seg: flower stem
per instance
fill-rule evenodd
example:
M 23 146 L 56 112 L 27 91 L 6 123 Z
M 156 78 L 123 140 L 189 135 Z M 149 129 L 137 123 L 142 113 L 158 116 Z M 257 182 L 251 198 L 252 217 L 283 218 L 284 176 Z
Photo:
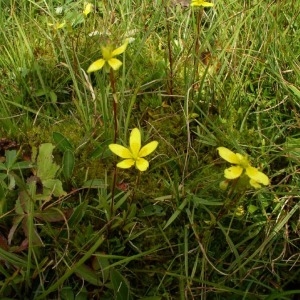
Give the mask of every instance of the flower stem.
M 138 173 L 135 184 L 133 191 L 132 196 L 129 202 L 129 205 L 131 205 L 134 199 L 136 192 L 138 186 L 140 181 L 141 176 L 141 172 L 138 172 Z
M 118 133 L 118 128 L 117 111 L 117 105 L 118 103 L 117 98 L 116 87 L 116 83 L 115 79 L 114 72 L 111 68 L 110 70 L 110 82 L 112 90 L 113 102 L 113 107 L 114 125 L 114 142 L 115 144 L 117 139 Z
M 169 99 L 172 99 L 173 95 L 173 82 L 174 76 L 173 63 L 173 59 L 171 43 L 171 31 L 169 18 L 168 7 L 167 3 L 164 3 L 164 6 L 166 18 L 167 39 L 168 56 L 169 66 L 169 74 L 167 82 L 167 86 L 168 92 L 171 98 Z
M 203 13 L 203 9 L 199 9 L 197 14 L 196 21 L 196 35 L 195 40 L 194 57 L 194 69 L 197 74 L 198 74 L 198 59 L 200 47 L 200 40 L 201 26 L 201 22 Z M 195 73 L 194 74 L 195 76 Z
M 114 74 L 114 72 L 111 68 L 110 70 L 110 82 L 112 90 L 113 102 L 113 107 L 114 127 L 114 137 L 113 142 L 116 143 L 118 134 L 118 129 L 117 110 L 117 106 L 118 102 L 117 99 L 116 86 L 116 82 Z M 114 166 L 113 178 L 112 189 L 112 195 L 110 211 L 110 218 L 113 218 L 114 212 L 114 202 L 115 192 L 117 177 L 117 168 L 118 167 Z

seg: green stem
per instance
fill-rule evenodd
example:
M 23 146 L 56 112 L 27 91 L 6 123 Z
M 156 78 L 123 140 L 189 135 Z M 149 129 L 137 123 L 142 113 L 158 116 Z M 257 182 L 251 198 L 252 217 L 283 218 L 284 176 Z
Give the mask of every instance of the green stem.
M 168 6 L 165 2 L 164 5 L 164 6 L 166 18 L 167 39 L 167 44 L 169 67 L 169 74 L 168 78 L 167 83 L 168 92 L 172 99 L 173 93 L 173 80 L 174 76 L 173 67 L 173 60 L 171 42 L 171 32 L 169 18 L 168 10 Z
M 141 172 L 138 172 L 138 174 L 136 180 L 136 181 L 133 192 L 132 197 L 131 197 L 129 205 L 131 205 L 131 203 L 132 203 L 135 196 L 135 193 L 140 181 L 141 176 Z
M 114 72 L 111 68 L 110 71 L 110 82 L 112 90 L 113 100 L 113 106 L 114 126 L 114 137 L 113 142 L 116 143 L 118 134 L 118 129 L 117 110 L 117 106 L 118 100 L 117 102 L 116 83 L 114 73 Z M 117 178 L 117 168 L 115 165 L 113 175 L 112 194 L 111 204 L 110 211 L 110 219 L 112 219 L 114 215 L 114 204 L 115 190 Z
M 114 72 L 111 68 L 110 71 L 110 82 L 112 90 L 113 102 L 113 107 L 114 125 L 114 142 L 115 144 L 117 139 L 118 133 L 118 129 L 117 112 L 117 106 L 118 102 L 117 100 L 116 83 L 114 73 Z

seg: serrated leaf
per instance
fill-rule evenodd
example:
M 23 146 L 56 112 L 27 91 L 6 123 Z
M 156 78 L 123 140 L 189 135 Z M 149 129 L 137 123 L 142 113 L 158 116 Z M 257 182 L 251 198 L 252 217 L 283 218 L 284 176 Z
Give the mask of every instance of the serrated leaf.
M 2 163 L 0 163 L 0 171 L 6 171 L 7 169 L 6 165 L 5 165 Z
M 50 143 L 46 143 L 39 146 L 39 153 L 37 159 L 37 176 L 41 179 L 42 183 L 45 180 L 54 178 L 59 168 L 57 164 L 53 162 L 53 158 L 52 154 L 53 150 L 55 147 Z
M 66 149 L 63 155 L 62 168 L 64 176 L 68 179 L 72 176 L 75 164 L 75 157 L 73 152 L 74 151 Z
M 63 190 L 62 183 L 60 180 L 56 179 L 49 179 L 42 181 L 42 182 L 44 189 L 44 195 L 53 195 L 56 197 L 66 196 L 64 195 L 68 194 Z
M 52 136 L 55 143 L 59 150 L 61 150 L 63 152 L 67 150 L 74 150 L 74 148 L 73 146 L 65 136 L 58 132 L 53 132 Z

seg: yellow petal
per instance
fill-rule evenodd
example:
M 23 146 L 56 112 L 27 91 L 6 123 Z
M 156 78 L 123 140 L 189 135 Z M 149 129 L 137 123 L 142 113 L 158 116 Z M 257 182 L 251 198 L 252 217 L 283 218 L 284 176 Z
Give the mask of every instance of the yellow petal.
M 141 147 L 141 134 L 138 128 L 134 128 L 131 132 L 130 137 L 130 142 L 129 140 L 130 147 L 131 153 L 132 151 L 133 158 L 137 159 L 138 157 L 139 152 Z
M 98 60 L 97 60 L 90 65 L 87 71 L 88 73 L 97 71 L 101 69 L 104 65 L 105 64 L 105 60 L 104 59 L 100 59 Z
M 115 56 L 121 54 L 126 50 L 128 43 L 128 39 L 126 39 L 125 43 L 123 45 L 116 49 L 112 51 L 112 56 Z
M 222 158 L 228 162 L 235 164 L 240 164 L 240 160 L 239 156 L 230 150 L 224 147 L 218 147 L 217 149 L 219 153 L 219 154 Z
M 135 161 L 132 159 L 126 159 L 122 161 L 117 164 L 117 167 L 125 169 L 127 169 L 131 167 L 135 164 Z
M 91 12 L 93 8 L 93 4 L 89 3 L 86 3 L 84 7 L 83 13 L 86 17 L 90 12 L 91 14 Z
M 257 168 L 251 167 L 247 167 L 246 170 L 246 174 L 252 179 L 258 183 L 265 185 L 268 185 L 270 181 L 269 182 L 269 178 L 263 173 L 257 170 Z M 251 185 L 251 182 L 250 183 Z
M 215 5 L 213 3 L 205 2 L 203 2 L 202 5 L 204 7 L 212 7 Z
M 192 0 L 191 6 L 199 6 L 208 7 L 212 7 L 214 4 L 207 2 L 203 0 Z
M 133 157 L 132 156 L 132 155 L 129 149 L 123 146 L 116 144 L 110 144 L 109 147 L 110 150 L 115 154 L 122 158 L 128 159 Z
M 141 171 L 145 171 L 147 170 L 149 166 L 149 162 L 143 158 L 138 158 L 136 161 L 136 168 Z
M 261 187 L 261 185 L 259 183 L 252 179 L 251 178 L 249 182 L 250 184 L 250 185 L 254 187 L 256 189 L 262 188 Z
M 224 173 L 224 177 L 228 179 L 235 179 L 241 176 L 242 172 L 243 172 L 243 168 L 239 166 L 232 166 L 232 167 L 225 169 Z
M 108 64 L 112 67 L 113 70 L 117 70 L 121 67 L 122 63 L 121 61 L 115 58 L 112 58 L 108 60 Z
M 66 25 L 66 21 L 63 21 L 63 22 L 56 25 L 56 29 L 60 29 L 64 27 Z
M 142 147 L 140 151 L 139 152 L 138 157 L 144 157 L 152 153 L 157 148 L 158 144 L 158 142 L 157 141 L 153 141 L 149 143 Z

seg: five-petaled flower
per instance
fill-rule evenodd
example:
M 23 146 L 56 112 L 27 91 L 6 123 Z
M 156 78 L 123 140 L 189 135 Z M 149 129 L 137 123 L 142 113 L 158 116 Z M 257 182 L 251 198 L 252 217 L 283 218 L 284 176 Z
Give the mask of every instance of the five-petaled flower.
M 203 0 L 192 0 L 191 4 L 189 5 L 194 6 L 200 6 L 207 7 L 211 7 L 215 4 L 208 2 L 207 2 Z
M 217 149 L 221 157 L 228 162 L 234 165 L 224 170 L 224 175 L 226 179 L 235 179 L 240 177 L 244 172 L 250 179 L 250 185 L 256 188 L 260 188 L 261 184 L 268 185 L 270 181 L 268 177 L 264 173 L 260 172 L 257 168 L 251 166 L 247 158 L 239 153 L 235 153 L 228 149 L 224 147 L 218 147 Z
M 66 25 L 66 21 L 61 22 L 63 23 L 56 22 L 58 23 L 48 23 L 48 25 L 52 27 L 56 30 L 64 28 Z
M 84 2 L 84 6 L 83 15 L 86 16 L 91 13 L 93 9 L 93 5 L 92 3 Z
M 131 132 L 129 142 L 129 147 L 127 148 L 118 144 L 110 144 L 109 149 L 115 154 L 124 159 L 124 160 L 118 163 L 117 167 L 126 169 L 131 167 L 135 165 L 138 170 L 142 171 L 146 171 L 149 167 L 149 163 L 144 157 L 152 153 L 156 149 L 158 145 L 158 141 L 153 141 L 149 143 L 142 147 L 141 146 L 141 134 L 138 128 L 134 128 Z
M 103 67 L 107 69 L 105 70 L 108 71 L 110 66 L 113 70 L 117 70 L 121 67 L 122 63 L 122 62 L 116 58 L 114 57 L 116 56 L 123 53 L 126 49 L 128 44 L 128 40 L 126 40 L 124 44 L 118 48 L 117 49 L 113 49 L 109 44 L 109 46 L 101 47 L 101 51 L 103 58 L 97 60 L 90 65 L 87 71 L 88 73 L 97 71 L 103 68 Z

